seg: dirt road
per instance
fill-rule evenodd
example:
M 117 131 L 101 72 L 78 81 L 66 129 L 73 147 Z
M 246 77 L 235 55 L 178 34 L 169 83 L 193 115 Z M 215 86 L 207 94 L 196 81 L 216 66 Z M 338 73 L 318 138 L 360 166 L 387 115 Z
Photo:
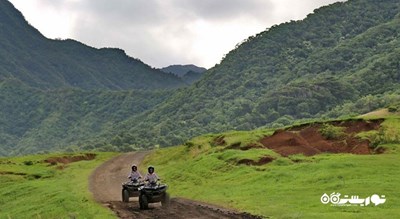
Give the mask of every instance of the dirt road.
M 127 176 L 130 170 L 130 165 L 134 163 L 139 164 L 148 153 L 149 152 L 138 152 L 136 153 L 129 153 L 118 156 L 106 162 L 97 168 L 92 174 L 90 178 L 90 190 L 93 194 L 96 200 L 114 211 L 118 217 L 123 219 L 134 218 L 146 219 L 149 218 L 157 218 L 161 219 L 166 218 L 176 218 L 189 219 L 187 218 L 206 219 L 212 218 L 219 219 L 224 218 L 229 219 L 250 218 L 261 218 L 247 213 L 242 213 L 231 210 L 221 208 L 217 206 L 202 203 L 180 198 L 172 198 L 169 209 L 161 208 L 160 204 L 150 204 L 148 210 L 140 210 L 137 198 L 131 198 L 129 203 L 123 203 L 121 200 L 121 184 L 127 180 Z

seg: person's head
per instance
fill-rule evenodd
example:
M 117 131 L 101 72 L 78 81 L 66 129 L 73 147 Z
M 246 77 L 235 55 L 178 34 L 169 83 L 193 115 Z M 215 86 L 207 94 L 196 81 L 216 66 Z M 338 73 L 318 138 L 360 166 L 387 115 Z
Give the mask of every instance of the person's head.
M 153 166 L 149 166 L 148 169 L 148 173 L 152 174 L 153 172 L 154 174 L 154 167 Z
M 137 167 L 134 163 L 131 168 L 133 172 L 134 171 L 137 171 Z

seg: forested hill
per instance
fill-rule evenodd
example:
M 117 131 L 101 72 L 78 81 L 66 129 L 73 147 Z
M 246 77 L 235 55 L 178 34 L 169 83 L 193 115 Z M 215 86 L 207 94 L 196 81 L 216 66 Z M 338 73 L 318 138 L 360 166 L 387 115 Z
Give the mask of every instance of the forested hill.
M 191 65 L 171 65 L 167 67 L 161 68 L 160 70 L 167 73 L 171 73 L 176 75 L 180 77 L 184 77 L 187 73 L 191 72 L 193 73 L 197 73 L 201 74 L 205 72 L 207 69 L 190 64 Z
M 180 86 L 183 82 L 175 76 L 152 69 L 138 60 L 127 57 L 120 49 L 94 49 L 71 40 L 60 41 L 46 39 L 23 19 L 22 15 L 5 0 L 0 1 L 0 155 L 22 154 L 61 149 L 92 149 L 129 151 L 133 148 L 177 145 L 192 137 L 211 132 L 218 132 L 235 129 L 246 130 L 264 126 L 280 127 L 299 119 L 310 119 L 368 112 L 400 100 L 400 2 L 396 0 L 375 1 L 371 0 L 351 0 L 317 9 L 305 19 L 274 26 L 255 36 L 250 37 L 227 54 L 219 64 L 205 72 L 201 79 L 189 87 L 160 91 L 154 89 Z M 142 88 L 145 90 L 129 90 L 132 88 Z
M 168 74 L 152 68 L 139 60 L 129 57 L 121 49 L 95 49 L 73 40 L 53 40 L 45 38 L 40 32 L 26 22 L 22 14 L 17 10 L 6 0 L 0 0 L 0 156 L 34 153 L 46 151 L 62 150 L 71 145 L 78 150 L 84 143 L 87 149 L 98 148 L 102 146 L 103 150 L 112 150 L 103 145 L 91 144 L 91 140 L 106 141 L 101 135 L 110 136 L 114 132 L 113 125 L 120 123 L 131 116 L 145 112 L 163 101 L 174 92 L 175 88 L 187 85 L 183 80 L 172 74 Z M 119 146 L 118 150 L 132 150 L 133 144 L 125 148 Z
M 67 148 L 81 150 L 84 145 L 86 150 L 93 149 L 109 151 L 113 150 L 128 151 L 138 147 L 140 145 L 122 145 L 118 148 L 112 148 L 111 145 L 97 144 L 99 141 L 104 142 L 108 141 L 110 134 L 115 132 L 113 126 L 125 120 L 131 116 L 140 114 L 152 108 L 170 96 L 175 90 L 131 90 L 127 91 L 93 90 L 72 89 L 46 90 L 30 87 L 18 80 L 8 79 L 0 82 L 0 156 L 17 155 L 62 150 Z M 118 141 L 114 140 L 110 144 L 119 145 Z
M 169 73 L 176 75 L 181 78 L 184 82 L 190 85 L 197 81 L 201 79 L 203 73 L 207 71 L 207 69 L 190 64 L 191 65 L 171 65 L 167 67 L 159 69 L 164 72 Z
M 166 74 L 145 64 L 141 61 L 127 56 L 123 50 L 110 48 L 96 49 L 85 45 L 74 40 L 51 40 L 46 38 L 37 30 L 28 24 L 21 13 L 15 9 L 11 3 L 6 0 L 0 0 L 0 80 L 12 78 L 22 81 L 30 86 L 38 88 L 51 89 L 63 87 L 70 87 L 86 89 L 110 89 L 114 90 L 139 89 L 172 88 L 179 87 L 184 85 L 183 81 L 174 75 L 170 74 Z
M 400 77 L 400 8 L 400 2 L 396 0 L 377 1 L 373 0 L 350 0 L 317 9 L 303 20 L 276 25 L 248 39 L 226 55 L 222 62 L 206 72 L 200 81 L 176 94 L 147 114 L 145 122 L 134 117 L 126 122 L 125 128 L 117 137 L 122 139 L 126 136 L 138 143 L 149 146 L 154 144 L 169 145 L 181 143 L 187 138 L 204 133 L 221 131 L 231 129 L 245 130 L 267 125 L 279 126 L 287 124 L 297 119 L 327 116 L 338 116 L 349 113 L 343 109 L 369 110 L 383 105 L 394 98 L 398 97 Z M 133 143 L 128 140 L 122 142 Z

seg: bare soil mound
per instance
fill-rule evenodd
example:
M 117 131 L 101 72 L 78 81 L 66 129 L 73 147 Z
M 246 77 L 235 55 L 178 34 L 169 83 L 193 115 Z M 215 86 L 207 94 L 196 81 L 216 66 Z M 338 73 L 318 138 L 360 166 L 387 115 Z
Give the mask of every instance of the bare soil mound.
M 121 197 L 121 184 L 127 180 L 127 176 L 130 170 L 130 165 L 133 163 L 140 164 L 143 159 L 149 152 L 138 152 L 136 153 L 130 153 L 121 155 L 110 160 L 104 163 L 95 170 L 91 176 L 89 184 L 90 190 L 93 194 L 96 200 L 115 212 L 118 217 L 124 219 L 137 218 L 144 219 L 157 218 L 161 219 L 165 218 L 188 219 L 192 218 L 201 219 L 215 218 L 216 219 L 245 219 L 262 218 L 260 217 L 251 215 L 247 213 L 239 212 L 230 209 L 226 209 L 216 206 L 208 204 L 180 198 L 173 198 L 171 199 L 169 208 L 164 208 L 158 203 L 150 204 L 148 210 L 140 210 L 138 200 L 137 198 L 131 198 L 129 203 L 122 202 Z
M 265 147 L 273 150 L 283 156 L 287 156 L 295 154 L 303 154 L 306 156 L 310 156 L 322 153 L 341 153 L 364 154 L 370 154 L 374 151 L 369 147 L 369 141 L 361 139 L 355 136 L 361 132 L 374 130 L 378 130 L 383 120 L 372 120 L 368 121 L 360 120 L 349 120 L 347 121 L 339 121 L 324 123 L 336 127 L 342 127 L 344 135 L 336 139 L 329 139 L 321 134 L 322 123 L 316 123 L 294 127 L 284 130 L 278 130 L 271 136 L 261 139 L 260 143 Z

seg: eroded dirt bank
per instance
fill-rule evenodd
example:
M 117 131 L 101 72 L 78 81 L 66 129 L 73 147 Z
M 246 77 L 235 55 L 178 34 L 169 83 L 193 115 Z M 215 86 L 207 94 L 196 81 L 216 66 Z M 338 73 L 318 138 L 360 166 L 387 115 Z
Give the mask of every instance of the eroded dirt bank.
M 260 142 L 266 148 L 271 149 L 283 156 L 288 156 L 294 154 L 303 154 L 307 156 L 310 156 L 322 153 L 342 153 L 363 154 L 380 153 L 383 151 L 375 151 L 370 147 L 370 141 L 357 137 L 357 133 L 374 130 L 378 130 L 383 120 L 373 120 L 367 121 L 359 119 L 361 120 L 351 120 L 325 123 L 333 127 L 340 127 L 343 133 L 336 138 L 330 139 L 322 135 L 321 131 L 323 124 L 319 123 L 316 123 L 299 126 L 284 130 L 278 130 L 272 135 L 261 139 Z

